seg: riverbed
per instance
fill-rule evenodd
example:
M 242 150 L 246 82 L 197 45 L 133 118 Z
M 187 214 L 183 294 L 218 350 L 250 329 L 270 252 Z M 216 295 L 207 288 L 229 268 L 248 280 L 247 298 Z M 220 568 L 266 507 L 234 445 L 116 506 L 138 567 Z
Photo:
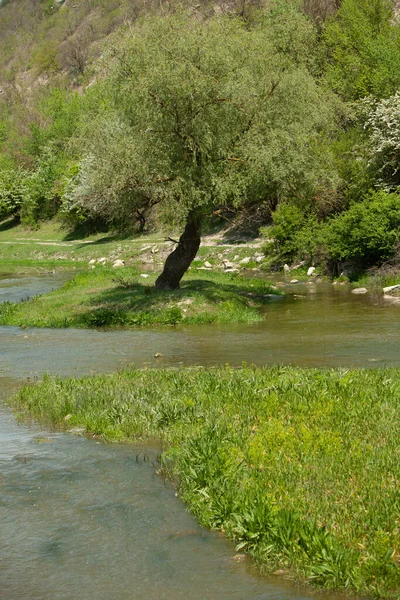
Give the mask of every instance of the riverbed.
M 175 496 L 174 488 L 156 475 L 157 450 L 148 446 L 108 445 L 85 437 L 45 430 L 37 424 L 18 424 L 2 402 L 24 382 L 33 382 L 45 372 L 67 375 L 113 370 L 125 366 L 210 365 L 223 363 L 294 364 L 305 366 L 399 366 L 400 329 L 397 325 L 400 306 L 386 305 L 380 297 L 355 296 L 347 289 L 326 284 L 286 286 L 287 297 L 268 306 L 264 323 L 252 326 L 208 327 L 128 331 L 45 330 L 1 327 L 0 384 L 0 600 L 63 600 L 176 599 L 279 600 L 311 597 L 311 592 L 274 577 L 268 580 L 258 577 L 247 561 L 235 554 L 234 546 L 217 534 L 202 530 Z M 0 299 L 18 300 L 38 292 L 43 293 L 61 284 L 65 277 L 54 274 L 21 276 L 3 274 L 0 284 Z M 323 594 L 322 598 L 336 598 L 340 596 Z

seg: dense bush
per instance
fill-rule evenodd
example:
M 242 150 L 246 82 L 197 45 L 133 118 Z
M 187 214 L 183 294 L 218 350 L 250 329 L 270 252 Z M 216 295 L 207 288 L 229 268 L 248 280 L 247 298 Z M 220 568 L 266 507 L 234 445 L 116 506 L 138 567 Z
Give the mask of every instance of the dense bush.
M 342 260 L 352 258 L 360 259 L 366 265 L 378 263 L 391 257 L 395 254 L 397 246 L 400 240 L 400 195 L 392 193 L 378 192 L 370 195 L 362 202 L 354 204 L 345 212 L 330 220 L 324 228 L 325 244 L 330 258 L 334 260 Z
M 387 190 L 392 190 L 400 187 L 400 175 L 399 171 L 400 159 L 400 92 L 396 92 L 394 95 L 379 102 L 370 97 L 364 99 L 360 107 L 365 116 L 364 117 L 365 127 L 369 134 L 369 140 L 370 144 L 369 153 L 370 163 L 374 165 L 377 173 L 377 182 L 380 187 Z
M 314 213 L 306 213 L 295 205 L 283 204 L 273 213 L 273 226 L 264 232 L 272 239 L 266 246 L 266 253 L 273 256 L 279 263 L 302 259 L 325 263 L 335 263 L 350 259 L 357 259 L 361 265 L 368 266 L 379 263 L 394 256 L 400 240 L 400 195 L 393 193 L 389 194 L 382 191 L 369 194 L 363 201 L 352 204 L 349 209 L 324 221 L 319 221 Z
M 328 25 L 324 34 L 326 57 L 326 80 L 332 88 L 347 100 L 355 100 L 370 94 L 380 98 L 393 94 L 400 87 L 400 24 L 392 20 L 393 8 L 393 2 L 389 0 L 343 0 L 337 14 Z
M 0 169 L 0 219 L 3 219 L 9 216 L 17 214 L 27 194 L 27 174 L 21 169 L 15 168 L 13 169 Z
M 320 248 L 319 240 L 320 238 L 321 226 L 315 213 L 303 210 L 295 205 L 284 203 L 279 206 L 272 216 L 273 220 L 273 226 L 263 231 L 270 239 L 265 248 L 267 255 L 271 255 L 279 261 L 284 262 L 296 259 L 311 261 L 313 259 Z

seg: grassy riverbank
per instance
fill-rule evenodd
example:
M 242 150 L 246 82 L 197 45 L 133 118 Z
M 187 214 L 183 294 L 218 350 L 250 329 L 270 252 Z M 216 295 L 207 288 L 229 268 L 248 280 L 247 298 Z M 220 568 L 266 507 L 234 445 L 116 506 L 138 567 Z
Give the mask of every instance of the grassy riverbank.
M 163 445 L 162 470 L 177 482 L 179 494 L 203 525 L 220 530 L 237 542 L 239 550 L 250 552 L 265 570 L 287 569 L 316 584 L 329 588 L 344 588 L 375 597 L 399 598 L 400 580 L 399 496 L 400 466 L 399 438 L 400 370 L 306 370 L 288 367 L 266 369 L 246 368 L 238 370 L 226 367 L 217 369 L 141 370 L 63 380 L 49 378 L 37 386 L 24 388 L 15 399 L 17 410 L 65 428 L 80 427 L 107 440 L 128 441 L 150 438 L 159 440 Z
M 263 307 L 274 297 L 279 297 L 279 292 L 270 284 L 261 279 L 240 277 L 236 274 L 218 273 L 194 270 L 186 276 L 179 290 L 161 291 L 154 288 L 155 274 L 141 273 L 131 266 L 119 270 L 99 266 L 92 270 L 81 273 L 62 287 L 43 296 L 18 303 L 3 303 L 0 307 L 0 324 L 35 327 L 123 327 L 204 323 L 224 323 L 257 322 L 263 319 Z

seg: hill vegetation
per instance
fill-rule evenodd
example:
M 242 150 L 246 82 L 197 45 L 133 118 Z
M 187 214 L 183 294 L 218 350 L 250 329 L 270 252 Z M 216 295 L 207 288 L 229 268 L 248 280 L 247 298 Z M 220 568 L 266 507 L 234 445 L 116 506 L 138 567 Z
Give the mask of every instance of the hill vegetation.
M 222 215 L 259 208 L 267 225 L 265 250 L 273 266 L 297 260 L 323 265 L 332 273 L 339 273 L 348 260 L 359 270 L 398 259 L 400 204 L 398 170 L 400 146 L 400 26 L 392 0 L 263 0 L 220 3 L 143 3 L 120 0 L 43 1 L 37 0 L 3 0 L 0 8 L 0 218 L 12 217 L 31 227 L 56 216 L 69 228 L 80 226 L 125 229 L 153 227 L 182 228 L 183 234 L 156 285 L 175 288 L 197 252 L 203 224 Z

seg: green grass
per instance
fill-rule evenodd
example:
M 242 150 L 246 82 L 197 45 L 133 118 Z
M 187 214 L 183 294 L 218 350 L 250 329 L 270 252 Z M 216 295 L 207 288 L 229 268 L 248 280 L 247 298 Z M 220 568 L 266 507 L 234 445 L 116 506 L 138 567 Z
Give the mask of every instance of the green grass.
M 179 290 L 171 291 L 156 290 L 154 286 L 156 275 L 151 274 L 145 279 L 140 276 L 140 272 L 133 268 L 128 267 L 118 270 L 105 267 L 97 267 L 92 270 L 80 273 L 62 287 L 43 296 L 18 303 L 3 303 L 0 307 L 0 323 L 4 325 L 13 325 L 39 327 L 124 327 L 159 325 L 175 325 L 179 323 L 224 323 L 257 322 L 264 318 L 263 307 L 270 301 L 269 294 L 280 294 L 273 286 L 261 279 L 247 279 L 234 274 L 217 273 L 192 270 L 185 278 Z
M 0 224 L 0 263 L 36 263 L 44 261 L 52 261 L 59 265 L 65 262 L 73 263 L 77 262 L 86 263 L 90 260 L 105 257 L 111 262 L 117 258 L 129 260 L 141 254 L 143 248 L 158 244 L 163 245 L 164 239 L 162 235 L 158 234 L 137 237 L 118 235 L 112 232 L 108 233 L 99 233 L 82 237 L 77 233 L 73 234 L 61 228 L 59 223 L 51 221 L 43 223 L 39 229 L 30 229 L 21 225 L 8 226 L 8 222 Z
M 45 261 L 50 262 L 57 267 L 76 263 L 87 264 L 90 260 L 105 257 L 110 264 L 116 259 L 123 259 L 128 264 L 133 264 L 143 259 L 148 263 L 153 263 L 159 269 L 173 246 L 162 232 L 139 235 L 124 235 L 113 232 L 85 235 L 81 232 L 69 232 L 61 227 L 60 223 L 56 221 L 43 222 L 38 229 L 33 230 L 16 223 L 12 219 L 0 223 L 0 264 L 13 264 L 36 265 Z M 253 259 L 244 267 L 247 269 L 259 267 L 253 256 L 260 249 L 246 244 L 225 244 L 223 238 L 205 238 L 206 244 L 201 246 L 194 266 L 202 266 L 206 259 L 217 268 L 222 268 L 222 260 L 237 262 L 246 256 Z M 179 233 L 175 233 L 172 238 L 179 238 Z M 211 242 L 215 245 L 206 245 Z
M 387 287 L 400 284 L 400 268 L 392 268 L 394 269 L 389 269 L 385 272 L 378 272 L 374 274 L 365 274 L 361 279 L 360 277 L 354 285 L 357 287 L 365 287 L 372 291 L 376 293 L 382 293 L 384 287 Z
M 292 367 L 225 369 L 137 370 L 65 380 L 47 378 L 40 385 L 24 388 L 13 401 L 18 413 L 33 415 L 40 420 L 67 428 L 82 427 L 89 433 L 114 441 L 158 440 L 162 447 L 161 470 L 176 482 L 179 494 L 203 526 L 220 530 L 236 541 L 238 550 L 249 552 L 264 570 L 288 569 L 298 577 L 327 588 L 349 590 L 377 598 L 400 598 L 400 445 L 400 370 L 306 370 Z

